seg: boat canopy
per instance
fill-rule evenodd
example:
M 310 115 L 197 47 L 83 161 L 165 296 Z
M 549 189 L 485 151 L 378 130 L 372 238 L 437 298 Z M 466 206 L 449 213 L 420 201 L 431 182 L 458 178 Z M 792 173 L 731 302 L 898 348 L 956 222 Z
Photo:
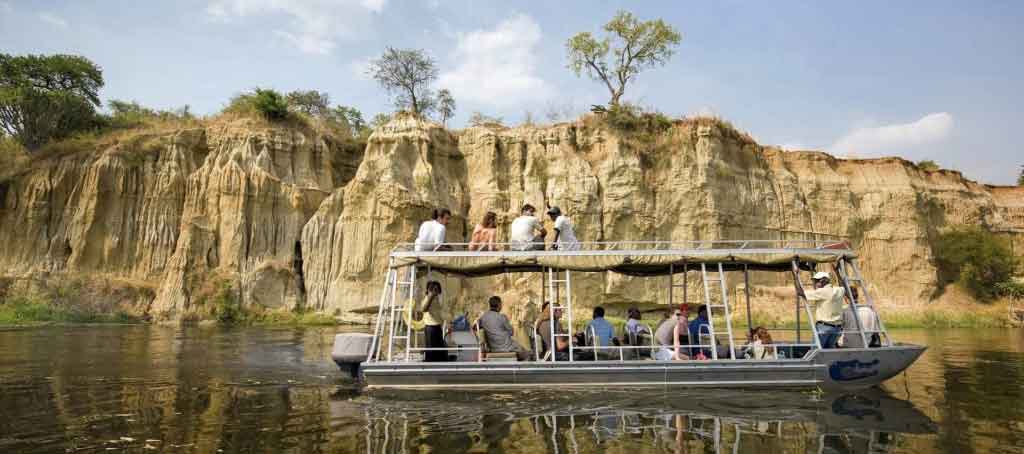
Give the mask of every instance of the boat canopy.
M 685 266 L 721 263 L 726 270 L 746 269 L 768 271 L 788 271 L 795 259 L 804 269 L 811 269 L 815 263 L 834 263 L 843 258 L 856 258 L 856 254 L 847 243 L 810 240 L 783 241 L 777 240 L 754 240 L 750 241 L 698 241 L 682 242 L 656 241 L 588 242 L 578 243 L 573 250 L 516 251 L 507 244 L 498 244 L 498 251 L 468 251 L 468 244 L 445 244 L 433 251 L 416 251 L 413 244 L 401 244 L 390 253 L 391 268 L 400 268 L 412 265 L 428 267 L 434 271 L 469 277 L 494 275 L 509 272 L 539 272 L 550 269 L 584 272 L 600 272 L 611 271 L 632 276 L 656 276 L 683 272 Z

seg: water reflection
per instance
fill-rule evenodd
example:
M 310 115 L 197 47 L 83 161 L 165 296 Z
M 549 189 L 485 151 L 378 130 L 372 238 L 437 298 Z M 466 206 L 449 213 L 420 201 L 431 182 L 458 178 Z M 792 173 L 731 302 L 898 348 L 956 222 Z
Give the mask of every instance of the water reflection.
M 806 392 L 693 390 L 684 392 L 599 390 L 593 392 L 415 393 L 362 392 L 346 383 L 328 358 L 335 329 L 255 329 L 230 330 L 108 326 L 0 329 L 0 452 L 298 452 L 309 453 L 486 452 L 509 453 L 559 452 L 681 453 L 762 452 L 844 453 L 1019 452 L 1024 442 L 1024 387 L 1024 333 L 1017 331 L 950 330 L 895 333 L 898 339 L 932 346 L 907 373 L 870 392 L 832 396 Z
M 800 393 L 771 391 L 762 393 L 707 391 L 678 393 L 608 391 L 564 394 L 542 392 L 499 394 L 440 393 L 427 397 L 412 393 L 379 393 L 331 405 L 335 421 L 362 410 L 366 424 L 366 453 L 391 453 L 416 452 L 426 447 L 435 452 L 530 452 L 579 453 L 623 449 L 632 453 L 659 452 L 737 453 L 742 452 L 846 452 L 867 453 L 890 452 L 904 434 L 929 434 L 935 431 L 934 422 L 907 402 L 878 391 L 829 397 Z

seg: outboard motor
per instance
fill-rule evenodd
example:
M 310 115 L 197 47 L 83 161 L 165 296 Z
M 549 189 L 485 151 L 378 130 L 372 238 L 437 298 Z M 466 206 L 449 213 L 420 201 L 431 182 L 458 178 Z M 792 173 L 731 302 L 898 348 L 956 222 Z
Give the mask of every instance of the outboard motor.
M 346 371 L 357 381 L 360 377 L 360 364 L 366 360 L 369 354 L 373 338 L 373 335 L 364 333 L 342 333 L 336 335 L 331 356 L 337 365 L 344 371 Z

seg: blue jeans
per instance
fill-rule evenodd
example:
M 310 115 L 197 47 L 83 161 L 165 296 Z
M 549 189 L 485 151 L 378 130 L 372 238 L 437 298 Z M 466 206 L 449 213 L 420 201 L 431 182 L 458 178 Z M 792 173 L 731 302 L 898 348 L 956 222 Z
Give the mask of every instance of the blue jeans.
M 837 348 L 838 339 L 841 331 L 840 327 L 826 324 L 823 322 L 817 322 L 815 326 L 819 336 L 822 348 Z

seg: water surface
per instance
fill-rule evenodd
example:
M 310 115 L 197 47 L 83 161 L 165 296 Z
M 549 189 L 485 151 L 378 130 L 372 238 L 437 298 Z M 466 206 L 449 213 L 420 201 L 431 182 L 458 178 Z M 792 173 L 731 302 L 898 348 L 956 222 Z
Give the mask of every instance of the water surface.
M 685 453 L 787 452 L 826 453 L 1024 452 L 1024 332 L 1011 330 L 917 330 L 893 332 L 895 340 L 928 344 L 930 348 L 909 371 L 876 389 L 850 394 L 819 394 L 814 392 L 673 390 L 568 392 L 563 390 L 486 393 L 447 392 L 359 393 L 328 359 L 336 328 L 238 329 L 173 328 L 153 326 L 58 326 L 38 328 L 0 329 L 0 452 L 480 452 L 572 452 Z

